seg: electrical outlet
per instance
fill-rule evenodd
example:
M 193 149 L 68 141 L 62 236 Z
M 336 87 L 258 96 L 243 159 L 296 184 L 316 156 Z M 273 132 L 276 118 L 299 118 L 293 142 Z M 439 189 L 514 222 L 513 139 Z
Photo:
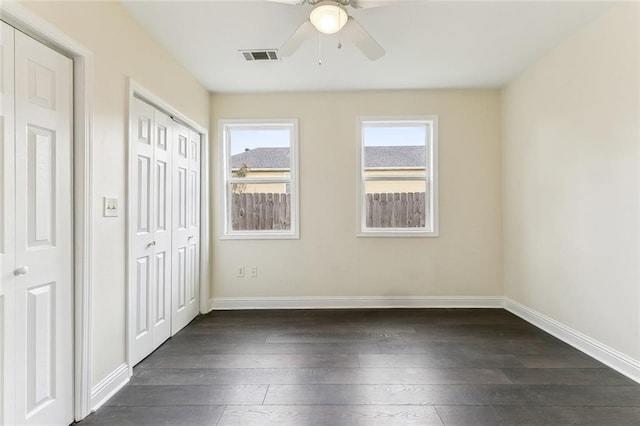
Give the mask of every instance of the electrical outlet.
M 237 265 L 236 276 L 236 277 L 241 278 L 245 277 L 245 269 L 244 265 L 239 265 L 238 267 Z
M 257 278 L 258 274 L 258 271 L 257 266 L 252 266 L 251 269 L 251 278 Z

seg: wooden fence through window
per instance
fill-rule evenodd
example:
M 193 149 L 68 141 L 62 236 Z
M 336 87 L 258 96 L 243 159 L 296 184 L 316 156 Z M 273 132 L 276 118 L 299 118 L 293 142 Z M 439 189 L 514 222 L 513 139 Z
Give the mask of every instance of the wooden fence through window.
M 425 192 L 404 192 L 402 193 L 372 193 L 366 194 L 366 226 L 369 228 L 412 228 L 425 227 L 426 219 Z
M 281 193 L 233 193 L 232 198 L 232 230 L 286 230 L 291 229 L 291 194 Z M 425 192 L 404 192 L 402 193 L 372 193 L 366 194 L 366 226 L 370 228 L 416 228 L 425 227 L 426 219 Z M 332 214 L 331 208 L 326 214 Z
M 234 193 L 232 196 L 232 230 L 287 230 L 291 229 L 291 194 L 285 193 Z

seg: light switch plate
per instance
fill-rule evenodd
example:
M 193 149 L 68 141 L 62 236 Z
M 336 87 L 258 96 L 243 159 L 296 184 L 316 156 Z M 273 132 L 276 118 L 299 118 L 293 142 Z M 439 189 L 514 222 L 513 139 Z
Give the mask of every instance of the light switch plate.
M 104 197 L 104 217 L 117 217 L 118 215 L 118 199 L 116 198 Z

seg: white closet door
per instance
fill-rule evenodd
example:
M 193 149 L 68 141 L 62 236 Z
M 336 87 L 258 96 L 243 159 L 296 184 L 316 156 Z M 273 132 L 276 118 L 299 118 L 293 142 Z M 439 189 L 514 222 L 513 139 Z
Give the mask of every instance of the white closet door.
M 196 317 L 199 312 L 199 293 L 200 271 L 200 202 L 201 150 L 200 135 L 192 130 L 189 130 L 189 198 L 188 214 L 189 216 L 188 227 L 188 235 L 187 239 L 188 247 L 188 257 L 190 273 L 189 275 L 188 296 L 187 306 L 189 315 L 189 321 Z
M 133 250 L 134 258 L 132 274 L 132 320 L 133 334 L 132 356 L 134 364 L 142 360 L 170 336 L 171 330 L 170 312 L 171 284 L 171 180 L 172 120 L 143 101 L 134 98 L 132 128 L 135 157 L 135 166 L 131 178 L 134 191 L 132 199 L 134 206 L 135 235 L 133 237 Z
M 192 320 L 198 314 L 199 300 L 199 188 L 200 183 L 199 172 L 200 150 L 199 136 L 186 127 L 176 123 L 174 129 L 174 153 L 173 200 L 173 241 L 172 248 L 173 252 L 172 285 L 172 334 L 176 333 Z
M 153 350 L 153 343 L 151 311 L 151 285 L 154 269 L 152 265 L 153 257 L 153 161 L 153 155 L 154 109 L 146 103 L 135 99 L 133 105 L 132 132 L 135 157 L 135 167 L 130 177 L 134 193 L 131 199 L 135 211 L 134 218 L 135 224 L 132 247 L 134 259 L 131 272 L 132 276 L 131 303 L 132 313 L 131 324 L 133 331 L 132 355 L 134 364 L 140 361 Z
M 153 297 L 152 319 L 153 323 L 153 348 L 156 348 L 171 336 L 171 245 L 172 241 L 171 226 L 171 219 L 172 211 L 171 204 L 172 196 L 171 192 L 172 136 L 173 122 L 170 117 L 155 109 L 154 113 L 155 123 L 155 143 L 154 210 L 155 218 L 153 222 L 154 228 L 154 259 L 153 263 L 155 268 L 152 293 Z
M 184 126 L 175 122 L 168 116 L 142 100 L 134 98 L 132 105 L 131 128 L 131 150 L 132 172 L 130 177 L 132 225 L 132 253 L 130 261 L 130 327 L 132 364 L 136 364 L 149 354 L 163 342 L 190 322 L 199 313 L 200 226 L 200 135 Z
M 14 63 L 14 29 L 6 24 L 0 21 L 0 164 L 1 168 L 0 177 L 0 294 L 0 344 L 0 424 L 10 424 L 14 417 L 15 400 L 14 396 L 15 378 L 14 338 L 15 334 L 14 312 L 15 298 L 15 206 L 14 189 L 15 185 L 14 168 Z
M 69 424 L 73 419 L 73 320 L 71 163 L 72 61 L 20 32 L 15 31 L 15 251 L 15 423 L 20 424 Z

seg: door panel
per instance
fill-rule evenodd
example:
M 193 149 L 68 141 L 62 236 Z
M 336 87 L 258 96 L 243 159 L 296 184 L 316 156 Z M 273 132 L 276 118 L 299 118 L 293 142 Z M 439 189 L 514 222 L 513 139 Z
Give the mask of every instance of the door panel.
M 136 339 L 142 339 L 145 335 L 149 333 L 149 311 L 150 267 L 150 260 L 148 255 L 137 259 L 136 266 L 136 313 L 136 331 L 135 333 Z
M 137 165 L 138 165 L 137 175 L 138 179 L 137 191 L 138 195 L 137 204 L 138 213 L 137 228 L 138 235 L 148 235 L 151 230 L 151 219 L 150 215 L 151 211 L 151 196 L 152 192 L 150 187 L 152 178 L 151 175 L 151 159 L 148 153 L 139 153 Z
M 153 321 L 152 313 L 153 287 L 155 272 L 153 264 L 154 250 L 154 239 L 153 235 L 154 221 L 153 209 L 154 201 L 154 165 L 153 133 L 154 109 L 149 105 L 137 99 L 132 105 L 134 117 L 132 121 L 134 128 L 131 133 L 136 136 L 132 142 L 135 146 L 136 169 L 130 178 L 135 192 L 136 221 L 135 234 L 133 238 L 133 254 L 135 258 L 131 307 L 134 311 L 132 317 L 136 319 L 132 324 L 134 328 L 133 333 L 132 355 L 134 365 L 154 350 L 153 334 L 151 325 Z
M 154 319 L 156 327 L 160 326 L 162 324 L 167 320 L 166 314 L 167 314 L 166 304 L 169 300 L 166 293 L 166 284 L 171 279 L 167 275 L 167 252 L 156 253 L 156 272 L 157 282 L 156 287 L 157 291 L 155 300 L 156 302 Z
M 189 274 L 189 287 L 188 310 L 190 320 L 197 316 L 199 309 L 200 255 L 200 174 L 201 166 L 200 161 L 201 143 L 200 135 L 189 129 L 189 173 L 190 177 L 189 184 L 189 204 L 188 209 L 189 219 L 187 240 L 189 249 L 188 254 L 190 269 Z
M 171 190 L 172 122 L 170 117 L 156 110 L 151 105 L 135 98 L 132 106 L 134 115 L 132 132 L 137 169 L 131 177 L 134 190 L 136 227 L 133 239 L 133 251 L 135 258 L 135 274 L 132 278 L 132 318 L 136 319 L 133 325 L 132 361 L 135 365 L 171 336 L 171 323 L 168 316 L 171 306 L 171 261 L 171 236 L 170 227 L 172 214 L 171 203 Z
M 155 156 L 154 205 L 155 216 L 154 225 L 155 255 L 154 260 L 155 266 L 153 287 L 153 343 L 154 349 L 171 336 L 171 322 L 166 314 L 171 308 L 171 266 L 170 262 L 172 237 L 169 226 L 172 214 L 171 207 L 171 176 L 170 172 L 172 156 L 172 130 L 173 122 L 170 117 L 155 109 L 154 116 L 156 144 L 154 152 Z
M 189 274 L 190 278 L 189 287 L 189 306 L 191 314 L 193 314 L 193 304 L 197 302 L 198 296 L 198 288 L 197 284 L 199 280 L 199 259 L 198 255 L 199 251 L 197 242 L 189 242 L 189 265 L 190 269 Z M 195 314 L 197 315 L 197 310 Z
M 179 165 L 177 169 L 178 177 L 178 186 L 176 189 L 177 192 L 176 197 L 178 201 L 178 207 L 177 205 L 178 215 L 178 219 L 176 223 L 177 229 L 181 231 L 186 231 L 187 227 L 187 169 L 184 165 Z
M 192 320 L 198 314 L 199 274 L 194 272 L 194 246 L 199 260 L 199 256 L 197 249 L 198 234 L 196 230 L 199 216 L 199 212 L 194 216 L 194 206 L 199 203 L 199 197 L 194 193 L 200 189 L 199 170 L 200 165 L 194 174 L 194 164 L 199 160 L 199 140 L 194 140 L 192 133 L 187 127 L 175 123 L 174 130 L 175 152 L 173 170 L 174 168 L 173 209 L 174 214 L 173 231 L 173 298 L 171 315 L 171 335 L 175 334 Z
M 180 247 L 177 252 L 177 289 L 178 293 L 177 302 L 177 308 L 176 312 L 179 313 L 183 311 L 186 307 L 187 295 L 187 290 L 186 290 L 188 278 L 187 277 L 187 252 L 185 247 Z
M 31 249 L 36 248 L 55 247 L 56 202 L 55 191 L 55 183 L 56 163 L 55 154 L 56 150 L 55 143 L 55 130 L 38 128 L 28 124 L 27 131 L 27 154 L 28 172 L 27 181 L 28 204 L 27 247 Z
M 27 408 L 27 418 L 55 400 L 56 389 L 55 330 L 55 298 L 56 283 L 52 282 L 27 290 L 27 308 L 26 313 L 27 329 L 27 341 L 35 343 L 27 346 L 27 354 L 26 359 L 28 375 L 27 380 L 26 404 Z
M 176 124 L 174 130 L 174 142 L 175 150 L 173 167 L 174 171 L 173 204 L 174 219 L 172 229 L 172 307 L 171 330 L 172 336 L 190 321 L 187 309 L 188 296 L 187 291 L 189 281 L 187 259 L 188 205 L 188 144 L 189 138 L 188 129 L 182 125 Z
M 56 87 L 55 83 L 56 77 L 56 71 L 50 68 L 45 64 L 28 59 L 26 64 L 28 77 L 27 89 L 28 91 L 27 95 L 29 103 L 36 105 L 49 110 L 55 111 L 56 101 Z
M 71 157 L 72 61 L 23 34 L 15 31 L 15 121 L 17 130 L 15 136 L 15 191 L 16 267 L 23 272 L 15 277 L 15 307 L 16 355 L 15 372 L 16 424 L 69 424 L 73 419 L 72 401 L 73 355 L 73 299 L 71 225 Z
M 156 218 L 156 232 L 167 232 L 167 216 L 170 211 L 168 211 L 170 207 L 167 198 L 167 194 L 169 174 L 168 174 L 166 161 L 157 160 L 156 165 L 156 191 L 157 195 Z

